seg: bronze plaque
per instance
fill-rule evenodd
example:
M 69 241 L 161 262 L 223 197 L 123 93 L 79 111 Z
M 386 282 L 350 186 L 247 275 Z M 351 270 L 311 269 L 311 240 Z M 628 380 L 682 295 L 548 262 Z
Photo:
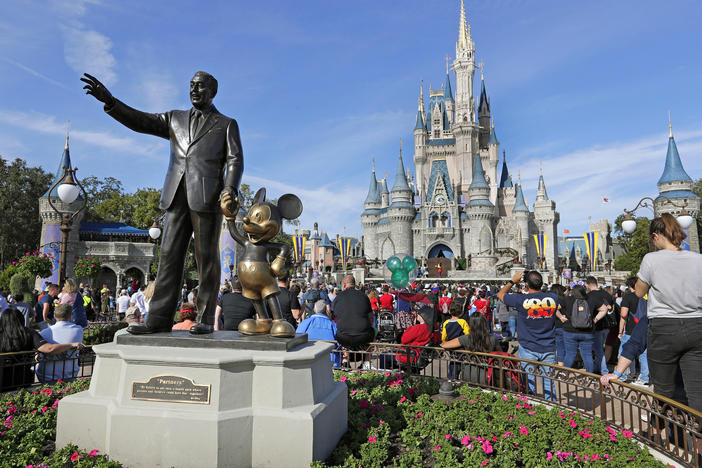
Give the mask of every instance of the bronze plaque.
M 200 385 L 196 384 L 190 379 L 178 376 L 168 375 L 159 375 L 151 378 L 145 382 L 134 381 L 132 384 L 132 390 L 131 399 L 137 400 L 161 401 L 166 402 L 177 403 L 210 404 L 210 385 Z

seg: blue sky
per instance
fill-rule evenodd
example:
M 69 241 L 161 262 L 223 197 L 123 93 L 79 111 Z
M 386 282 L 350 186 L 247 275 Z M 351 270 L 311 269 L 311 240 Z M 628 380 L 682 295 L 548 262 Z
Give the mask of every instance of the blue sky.
M 300 195 L 306 208 L 301 220 L 307 228 L 316 220 L 328 232 L 361 233 L 360 215 L 368 184 L 371 155 L 376 157 L 379 177 L 388 172 L 392 184 L 400 139 L 411 143 L 420 78 L 438 88 L 444 80 L 446 54 L 453 57 L 458 28 L 459 1 L 248 1 L 230 2 L 58 0 L 5 3 L 0 21 L 0 153 L 5 159 L 19 157 L 54 172 L 63 148 L 65 120 L 71 120 L 71 156 L 80 176 L 117 177 L 130 192 L 139 187 L 161 187 L 169 155 L 166 141 L 128 131 L 103 113 L 98 102 L 83 94 L 78 78 L 84 70 L 102 79 L 115 96 L 137 108 L 153 112 L 189 107 L 188 82 L 195 70 L 207 70 L 219 79 L 218 109 L 239 121 L 246 163 L 244 182 L 267 187 L 273 197 L 289 191 Z M 520 170 L 527 200 L 533 203 L 540 160 L 548 190 L 561 215 L 560 231 L 583 232 L 588 217 L 612 219 L 643 196 L 654 194 L 663 167 L 667 142 L 667 110 L 671 111 L 676 139 L 686 171 L 695 179 L 702 175 L 702 86 L 702 3 L 694 1 L 594 1 L 588 2 L 487 0 L 465 2 L 478 59 L 483 62 L 497 133 L 513 173 Z M 405 143 L 405 165 L 409 165 L 413 149 Z

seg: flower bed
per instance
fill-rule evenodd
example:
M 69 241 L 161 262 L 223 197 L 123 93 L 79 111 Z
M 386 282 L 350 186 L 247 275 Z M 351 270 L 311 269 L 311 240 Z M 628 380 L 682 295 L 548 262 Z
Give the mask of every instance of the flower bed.
M 326 463 L 314 463 L 317 468 L 326 466 L 369 467 L 395 466 L 400 467 L 430 466 L 443 467 L 467 467 L 590 466 L 665 467 L 632 439 L 633 435 L 630 431 L 618 431 L 600 420 L 584 418 L 578 414 L 529 404 L 526 397 L 487 393 L 466 384 L 458 388 L 459 399 L 451 403 L 433 401 L 430 397 L 438 388 L 437 380 L 408 377 L 390 372 L 355 374 L 336 372 L 335 379 L 346 382 L 349 389 L 349 430 Z
M 36 468 L 101 467 L 106 468 L 121 467 L 119 463 L 111 461 L 96 450 L 86 452 L 78 449 L 74 446 L 68 446 L 56 452 L 54 443 L 56 434 L 56 416 L 59 400 L 64 396 L 88 389 L 89 380 L 79 379 L 71 382 L 62 382 L 37 388 L 30 391 L 22 390 L 16 393 L 0 394 L 0 416 L 3 420 L 0 424 L 0 468 L 31 467 Z

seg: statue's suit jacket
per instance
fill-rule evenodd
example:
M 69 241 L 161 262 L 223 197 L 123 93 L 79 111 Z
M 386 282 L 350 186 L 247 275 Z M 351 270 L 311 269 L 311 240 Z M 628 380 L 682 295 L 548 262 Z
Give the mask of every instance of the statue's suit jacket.
M 212 105 L 207 111 L 207 115 L 194 134 L 190 134 L 191 111 L 173 111 L 157 114 L 145 113 L 132 108 L 117 100 L 112 106 L 104 108 L 108 114 L 132 130 L 161 137 L 170 140 L 170 158 L 159 207 L 168 212 L 161 242 L 161 253 L 155 291 L 150 303 L 147 326 L 163 329 L 170 328 L 179 297 L 180 287 L 183 276 L 184 262 L 191 234 L 194 233 L 195 253 L 197 260 L 200 287 L 197 302 L 201 323 L 213 324 L 214 314 L 221 271 L 219 257 L 219 236 L 222 216 L 219 205 L 219 195 L 223 188 L 237 195 L 243 170 L 243 159 L 238 126 L 235 120 L 220 114 Z
M 152 114 L 133 109 L 117 99 L 113 106 L 104 108 L 106 112 L 122 124 L 135 131 L 161 137 L 170 140 L 170 159 L 160 201 L 160 208 L 165 210 L 169 208 L 182 178 L 184 177 L 189 209 L 199 212 L 213 212 L 219 210 L 218 196 L 224 187 L 236 195 L 240 184 L 243 170 L 243 157 L 238 126 L 235 120 L 221 114 L 212 106 L 206 119 L 199 127 L 195 135 L 190 135 L 190 111 L 175 110 L 164 113 Z

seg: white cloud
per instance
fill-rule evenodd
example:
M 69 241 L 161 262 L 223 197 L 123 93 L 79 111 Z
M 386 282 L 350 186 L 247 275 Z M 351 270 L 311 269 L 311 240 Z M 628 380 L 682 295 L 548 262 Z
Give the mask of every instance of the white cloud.
M 140 141 L 127 137 L 120 137 L 108 132 L 84 130 L 74 127 L 70 133 L 71 138 L 95 146 L 117 151 L 121 154 L 130 154 L 162 159 L 167 154 L 166 143 L 159 140 L 155 141 L 150 137 L 151 143 Z M 55 116 L 38 113 L 27 113 L 0 109 L 0 122 L 27 130 L 54 135 L 65 135 L 65 123 L 58 121 Z
M 174 102 L 177 102 L 179 91 L 171 77 L 165 72 L 148 72 L 140 81 L 140 86 L 143 93 L 143 97 L 149 109 L 155 112 L 161 112 L 173 108 Z
M 113 85 L 117 80 L 117 75 L 114 69 L 116 65 L 116 60 L 111 52 L 112 46 L 111 40 L 97 31 L 75 27 L 63 27 L 64 43 L 64 57 L 67 63 L 72 69 L 80 74 L 87 72 L 97 77 L 107 85 Z
M 588 216 L 594 221 L 605 218 L 613 221 L 625 208 L 632 209 L 641 197 L 657 195 L 657 181 L 663 170 L 667 149 L 667 137 L 663 134 L 639 138 L 634 141 L 618 142 L 586 148 L 543 161 L 543 171 L 549 197 L 557 202 L 557 209 L 561 215 L 560 230 L 578 228 L 586 229 Z M 692 156 L 702 152 L 702 130 L 682 131 L 676 134 L 676 141 L 683 165 L 690 176 L 695 180 L 702 175 L 702 161 Z M 533 201 L 538 181 L 539 159 L 530 159 L 520 165 L 526 197 Z M 607 197 L 611 202 L 603 204 L 603 197 Z M 652 216 L 649 212 L 642 211 L 641 215 Z
M 25 71 L 30 74 L 41 79 L 64 89 L 69 90 L 70 88 L 64 84 L 53 79 L 27 66 L 23 64 L 13 60 L 6 57 L 0 57 L 0 60 L 2 60 L 13 65 L 18 68 Z

